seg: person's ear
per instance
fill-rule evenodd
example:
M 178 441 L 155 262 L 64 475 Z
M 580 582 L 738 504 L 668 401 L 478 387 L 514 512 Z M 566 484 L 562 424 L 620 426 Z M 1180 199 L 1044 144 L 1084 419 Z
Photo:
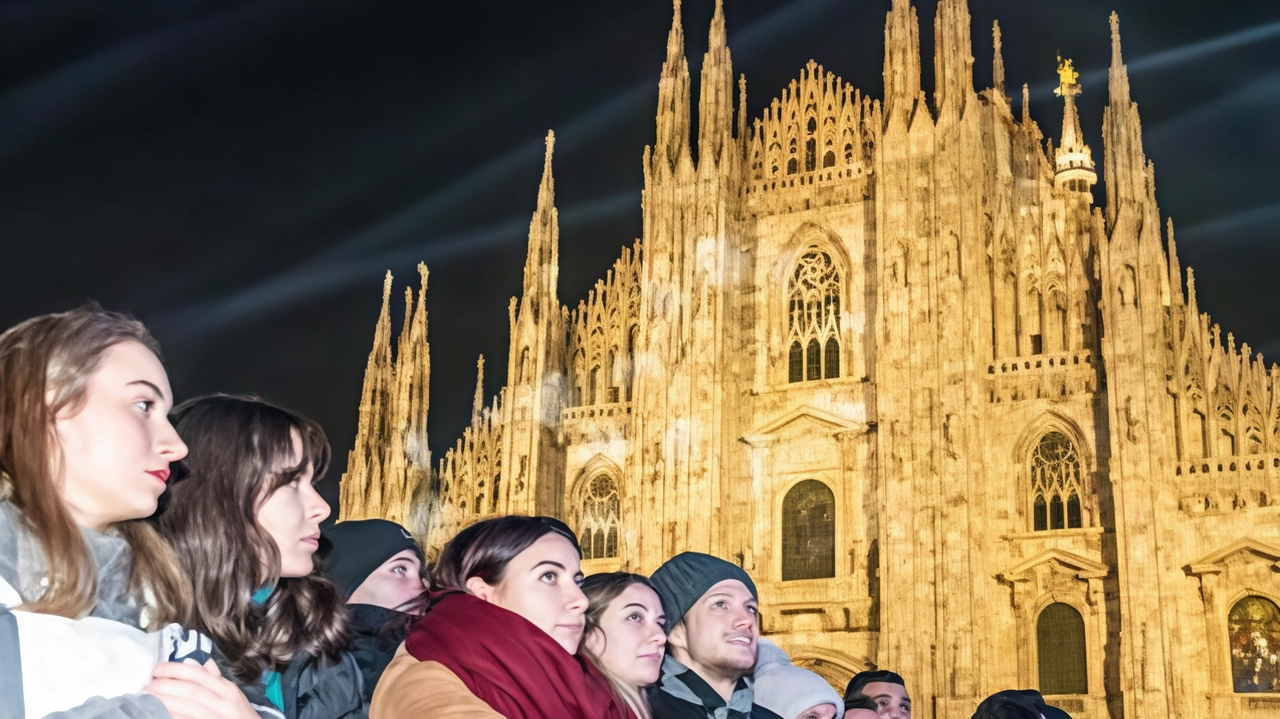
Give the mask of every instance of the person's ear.
M 681 621 L 673 627 L 667 639 L 667 643 L 671 646 L 687 652 L 688 648 L 688 642 L 685 622 Z
M 495 591 L 495 587 L 491 586 L 480 577 L 472 577 L 466 580 L 465 586 L 468 592 L 481 599 L 492 604 Z

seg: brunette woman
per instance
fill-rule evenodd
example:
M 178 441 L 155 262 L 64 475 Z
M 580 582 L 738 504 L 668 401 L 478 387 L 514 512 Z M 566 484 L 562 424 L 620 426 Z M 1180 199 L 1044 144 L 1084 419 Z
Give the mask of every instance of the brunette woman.
M 214 395 L 185 402 L 173 412 L 176 428 L 190 450 L 160 523 L 162 533 L 173 545 L 195 584 L 193 625 L 211 636 L 229 671 L 256 706 L 281 713 L 288 719 L 325 719 L 363 716 L 359 672 L 347 649 L 346 613 L 340 592 L 331 582 L 316 575 L 313 557 L 319 542 L 319 525 L 331 512 L 313 485 L 326 471 L 331 451 L 323 430 L 313 421 L 253 398 Z
M 582 588 L 588 599 L 583 650 L 607 678 L 616 693 L 639 719 L 651 719 L 652 714 L 643 689 L 657 682 L 660 677 L 666 642 L 665 617 L 659 597 L 647 578 L 636 574 L 618 572 L 593 575 L 584 580 Z
M 591 662 L 578 653 L 588 601 L 581 589 L 580 554 L 575 535 L 562 523 L 551 518 L 510 516 L 481 521 L 463 530 L 444 547 L 431 575 L 432 590 L 424 616 L 415 623 L 407 640 L 387 668 L 375 692 L 370 713 L 374 719 L 498 719 L 626 719 L 632 715 Z
M 236 685 L 222 678 L 214 664 L 160 663 L 179 658 L 177 644 L 194 646 L 185 656 L 207 658 L 207 641 L 172 624 L 186 616 L 192 594 L 176 556 L 147 523 L 169 478 L 169 464 L 182 458 L 188 450 L 165 416 L 173 397 L 155 342 L 140 322 L 93 306 L 29 319 L 0 335 L 0 691 L 6 716 L 113 717 L 252 717 L 254 712 Z

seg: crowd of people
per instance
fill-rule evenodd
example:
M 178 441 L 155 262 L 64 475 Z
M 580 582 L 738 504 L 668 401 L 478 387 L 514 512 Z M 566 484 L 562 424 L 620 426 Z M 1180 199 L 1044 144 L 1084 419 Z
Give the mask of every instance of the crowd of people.
M 734 563 L 693 551 L 672 557 L 648 577 L 622 572 L 583 576 L 578 538 L 566 524 L 549 517 L 505 516 L 480 521 L 458 532 L 430 565 L 406 528 L 384 520 L 346 521 L 321 529 L 331 510 L 314 488 L 332 459 L 325 433 L 315 421 L 252 397 L 205 396 L 176 405 L 155 341 L 140 323 L 123 315 L 91 307 L 26 320 L 0 336 L 0 718 L 153 719 L 523 718 L 530 719 L 907 719 L 913 712 L 905 679 L 890 670 L 861 671 L 840 695 L 820 676 L 792 663 L 785 651 L 759 634 L 759 596 L 750 575 Z M 1032 690 L 1000 692 L 979 704 L 973 719 L 1059 719 L 1067 715 Z

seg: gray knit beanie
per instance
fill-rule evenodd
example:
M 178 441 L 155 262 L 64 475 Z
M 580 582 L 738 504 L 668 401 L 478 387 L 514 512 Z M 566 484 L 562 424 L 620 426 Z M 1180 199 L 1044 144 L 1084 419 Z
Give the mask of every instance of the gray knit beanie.
M 666 630 L 669 635 L 672 628 L 679 623 L 687 612 L 711 587 L 724 580 L 733 579 L 741 581 L 751 593 L 752 597 L 758 599 L 757 589 L 749 575 L 739 566 L 707 554 L 695 552 L 684 552 L 670 559 L 654 572 L 650 580 L 661 601 L 666 618 Z

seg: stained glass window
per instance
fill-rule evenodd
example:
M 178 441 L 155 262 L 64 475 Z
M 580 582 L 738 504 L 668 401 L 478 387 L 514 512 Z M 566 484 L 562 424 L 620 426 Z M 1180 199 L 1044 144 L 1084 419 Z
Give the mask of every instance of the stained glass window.
M 1238 693 L 1269 692 L 1280 692 L 1280 608 L 1269 599 L 1258 596 L 1247 596 L 1233 606 L 1228 617 L 1228 627 L 1231 656 L 1234 691 Z
M 790 382 L 840 377 L 840 358 L 839 341 L 841 302 L 841 277 L 830 254 L 814 248 L 802 255 L 788 284 L 788 344 L 791 349 L 789 357 L 788 378 Z M 797 373 L 797 360 L 801 365 Z
M 815 480 L 804 480 L 793 487 L 784 497 L 782 515 L 782 581 L 835 577 L 835 505 L 833 492 L 825 483 Z
M 1037 621 L 1037 644 L 1039 664 L 1039 691 L 1045 695 L 1088 694 L 1086 641 L 1083 617 L 1074 607 L 1063 603 L 1053 603 L 1044 608 Z
M 583 558 L 592 559 L 618 556 L 618 536 L 620 520 L 620 500 L 616 485 L 612 479 L 606 475 L 599 475 L 591 480 L 586 489 L 582 502 L 581 525 L 579 536 Z
M 1081 527 L 1083 521 L 1080 502 L 1083 491 L 1079 456 L 1070 440 L 1062 432 L 1050 431 L 1043 436 L 1036 447 L 1030 462 L 1033 526 L 1036 531 Z

